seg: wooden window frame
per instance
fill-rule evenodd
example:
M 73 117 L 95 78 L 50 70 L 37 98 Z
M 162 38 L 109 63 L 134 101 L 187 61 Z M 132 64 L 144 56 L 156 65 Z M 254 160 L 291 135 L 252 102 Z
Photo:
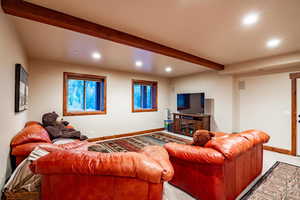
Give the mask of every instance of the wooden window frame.
M 76 73 L 66 72 L 64 72 L 63 77 L 64 75 L 63 86 L 63 116 L 73 116 L 92 115 L 102 115 L 107 113 L 106 110 L 106 88 L 107 90 L 106 83 L 106 77 L 104 76 L 93 75 Z M 69 112 L 68 109 L 68 80 L 70 79 L 80 80 L 91 81 L 103 81 L 104 83 L 104 111 L 75 111 Z
M 158 111 L 158 83 L 156 81 L 152 81 L 138 80 L 133 79 L 132 82 L 132 112 L 154 112 Z M 151 102 L 155 103 L 154 104 L 151 109 L 135 109 L 134 106 L 134 84 L 138 84 L 149 85 L 153 87 L 152 90 L 155 89 L 155 96 L 152 96 L 152 100 L 155 100 Z

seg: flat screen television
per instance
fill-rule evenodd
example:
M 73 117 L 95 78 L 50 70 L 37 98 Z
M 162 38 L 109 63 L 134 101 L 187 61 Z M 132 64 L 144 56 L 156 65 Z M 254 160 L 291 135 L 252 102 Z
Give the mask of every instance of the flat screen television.
M 177 94 L 177 109 L 180 113 L 193 114 L 204 114 L 205 100 L 205 94 L 203 93 L 180 93 L 182 94 Z

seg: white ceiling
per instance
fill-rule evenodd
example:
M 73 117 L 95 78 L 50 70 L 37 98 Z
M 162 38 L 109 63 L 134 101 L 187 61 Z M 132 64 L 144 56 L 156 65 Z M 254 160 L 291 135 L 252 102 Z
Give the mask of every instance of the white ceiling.
M 17 17 L 11 17 L 21 38 L 23 44 L 29 57 L 32 58 L 42 59 L 92 66 L 117 70 L 152 74 L 165 77 L 174 77 L 204 71 L 208 69 L 198 65 L 187 62 L 158 54 L 109 41 L 60 28 Z M 101 60 L 94 60 L 91 56 L 94 52 L 99 52 L 102 56 Z M 139 68 L 135 66 L 135 61 L 139 60 L 143 62 L 143 66 Z M 165 67 L 171 67 L 173 70 L 169 73 L 165 71 Z
M 113 0 L 91 0 L 87 1 L 77 0 L 27 0 L 27 1 L 81 18 L 141 37 L 193 54 L 197 56 L 204 57 L 216 62 L 226 65 L 259 58 L 277 55 L 300 50 L 300 0 L 186 0 L 131 0 L 127 1 Z M 261 15 L 258 24 L 248 27 L 241 26 L 242 17 L 251 12 L 257 12 Z M 278 37 L 282 39 L 282 44 L 277 48 L 268 50 L 265 46 L 266 41 L 273 37 Z

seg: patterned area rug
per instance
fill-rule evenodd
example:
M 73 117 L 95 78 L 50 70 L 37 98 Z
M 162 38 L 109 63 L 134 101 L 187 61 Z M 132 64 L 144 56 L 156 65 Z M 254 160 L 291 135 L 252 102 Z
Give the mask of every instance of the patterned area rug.
M 266 172 L 258 181 L 240 200 L 300 200 L 300 167 L 280 162 L 276 162 L 273 167 Z
M 169 134 L 161 132 L 157 132 L 149 134 L 127 138 L 124 138 L 106 141 L 96 143 L 98 144 L 90 147 L 89 148 L 90 151 L 94 151 L 106 153 L 113 152 L 123 152 L 134 151 L 138 151 L 142 148 L 149 145 L 158 145 L 162 146 L 166 143 L 173 142 L 182 144 L 186 144 L 190 142 L 191 140 L 186 139 Z

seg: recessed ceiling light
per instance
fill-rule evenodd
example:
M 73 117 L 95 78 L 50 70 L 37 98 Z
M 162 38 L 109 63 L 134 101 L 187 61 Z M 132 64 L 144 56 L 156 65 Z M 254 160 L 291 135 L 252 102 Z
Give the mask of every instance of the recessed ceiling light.
M 279 46 L 281 42 L 281 40 L 277 38 L 272 38 L 274 39 L 269 39 L 271 40 L 267 41 L 266 46 L 269 48 L 274 48 Z
M 167 72 L 171 72 L 172 70 L 172 68 L 170 67 L 166 67 L 165 70 Z
M 100 53 L 96 52 L 92 53 L 92 58 L 96 60 L 102 59 L 100 58 L 102 57 Z
M 251 13 L 247 15 L 243 18 L 242 23 L 243 21 L 243 25 L 249 26 L 250 25 L 257 23 L 257 22 L 259 18 L 259 14 L 257 13 Z
M 143 62 L 141 61 L 136 61 L 135 64 L 137 67 L 142 67 L 143 66 Z

